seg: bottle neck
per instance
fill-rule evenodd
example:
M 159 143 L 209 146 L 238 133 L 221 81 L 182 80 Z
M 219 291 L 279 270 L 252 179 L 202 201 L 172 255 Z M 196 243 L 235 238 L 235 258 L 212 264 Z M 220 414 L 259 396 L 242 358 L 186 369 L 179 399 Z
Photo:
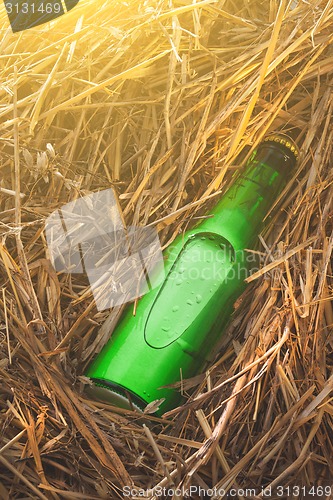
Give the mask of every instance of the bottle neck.
M 226 206 L 231 209 L 235 209 L 242 210 L 249 220 L 259 218 L 261 221 L 279 193 L 286 184 L 290 171 L 293 166 L 291 160 L 281 148 L 272 147 L 270 144 L 263 144 L 258 151 L 254 153 L 244 169 L 240 173 L 236 178 L 233 184 L 213 210 L 214 214 L 224 210 Z
M 251 244 L 253 240 L 261 230 L 262 222 L 278 195 L 286 184 L 290 173 L 296 162 L 296 157 L 286 146 L 268 141 L 261 144 L 257 151 L 255 151 L 243 170 L 236 178 L 233 184 L 210 213 L 214 216 L 205 220 L 199 227 L 204 230 L 220 234 L 229 240 L 234 247 L 244 248 Z

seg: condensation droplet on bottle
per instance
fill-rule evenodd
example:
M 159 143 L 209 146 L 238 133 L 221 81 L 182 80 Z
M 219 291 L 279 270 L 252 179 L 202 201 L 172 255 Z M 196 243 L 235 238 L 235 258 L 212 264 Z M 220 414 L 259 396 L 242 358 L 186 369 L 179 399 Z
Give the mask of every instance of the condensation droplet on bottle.
M 199 303 L 202 301 L 202 296 L 199 294 L 197 294 L 196 297 L 196 302 Z
M 178 305 L 174 305 L 176 306 L 173 306 L 172 310 L 173 312 L 177 312 L 179 310 L 179 306 Z

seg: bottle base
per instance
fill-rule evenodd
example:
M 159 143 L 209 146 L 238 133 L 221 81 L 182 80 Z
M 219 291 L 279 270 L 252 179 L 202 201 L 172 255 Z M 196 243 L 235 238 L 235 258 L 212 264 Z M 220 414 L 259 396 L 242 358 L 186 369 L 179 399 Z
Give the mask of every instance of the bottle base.
M 92 379 L 93 384 L 88 386 L 85 390 L 86 394 L 90 397 L 101 400 L 114 406 L 128 410 L 135 410 L 142 413 L 148 403 L 129 391 L 118 385 L 102 380 L 98 380 Z

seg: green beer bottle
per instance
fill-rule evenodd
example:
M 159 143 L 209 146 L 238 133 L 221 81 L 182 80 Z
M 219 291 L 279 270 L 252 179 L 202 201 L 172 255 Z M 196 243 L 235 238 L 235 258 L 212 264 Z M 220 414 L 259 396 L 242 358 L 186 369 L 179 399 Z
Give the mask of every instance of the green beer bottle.
M 128 307 L 107 344 L 89 367 L 86 374 L 92 381 L 89 392 L 95 396 L 122 407 L 142 409 L 155 400 L 163 399 L 156 414 L 160 415 L 180 403 L 181 397 L 179 390 L 167 386 L 201 373 L 215 347 L 232 312 L 234 302 L 244 289 L 244 279 L 248 276 L 253 264 L 245 250 L 253 247 L 262 228 L 263 220 L 275 199 L 285 185 L 290 173 L 297 161 L 298 151 L 293 141 L 282 134 L 274 134 L 266 137 L 253 154 L 234 182 L 207 217 L 195 227 L 178 236 L 165 252 L 164 278 L 160 284 L 141 298 L 133 316 L 133 305 Z

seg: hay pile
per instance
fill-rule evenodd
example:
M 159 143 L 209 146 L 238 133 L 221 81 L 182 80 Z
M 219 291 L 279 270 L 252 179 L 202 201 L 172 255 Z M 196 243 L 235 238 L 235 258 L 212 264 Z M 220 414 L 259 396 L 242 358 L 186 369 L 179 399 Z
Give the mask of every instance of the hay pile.
M 1 36 L 0 69 L 1 80 L 0 129 L 1 170 L 0 191 L 1 226 L 0 267 L 1 282 L 0 355 L 0 499 L 34 498 L 71 499 L 123 498 L 123 486 L 141 488 L 191 486 L 237 490 L 238 498 L 246 498 L 245 488 L 255 488 L 259 499 L 262 487 L 327 485 L 333 476 L 332 331 L 332 161 L 333 4 L 332 0 L 202 1 L 81 0 L 77 7 L 53 23 L 12 35 L 3 6 L 0 15 Z M 253 275 L 247 291 L 236 304 L 221 353 L 205 375 L 189 382 L 186 388 L 195 402 L 173 412 L 167 420 L 151 417 L 149 427 L 134 413 L 89 400 L 84 394 L 84 369 L 108 338 L 120 311 L 97 311 L 90 289 L 81 275 L 56 274 L 49 262 L 43 229 L 45 218 L 56 208 L 80 196 L 114 186 L 127 224 L 156 223 L 164 246 L 208 210 L 218 192 L 226 187 L 235 169 L 235 159 L 245 145 L 255 146 L 270 130 L 281 130 L 294 136 L 301 150 L 298 166 L 272 212 L 259 246 L 263 270 Z

